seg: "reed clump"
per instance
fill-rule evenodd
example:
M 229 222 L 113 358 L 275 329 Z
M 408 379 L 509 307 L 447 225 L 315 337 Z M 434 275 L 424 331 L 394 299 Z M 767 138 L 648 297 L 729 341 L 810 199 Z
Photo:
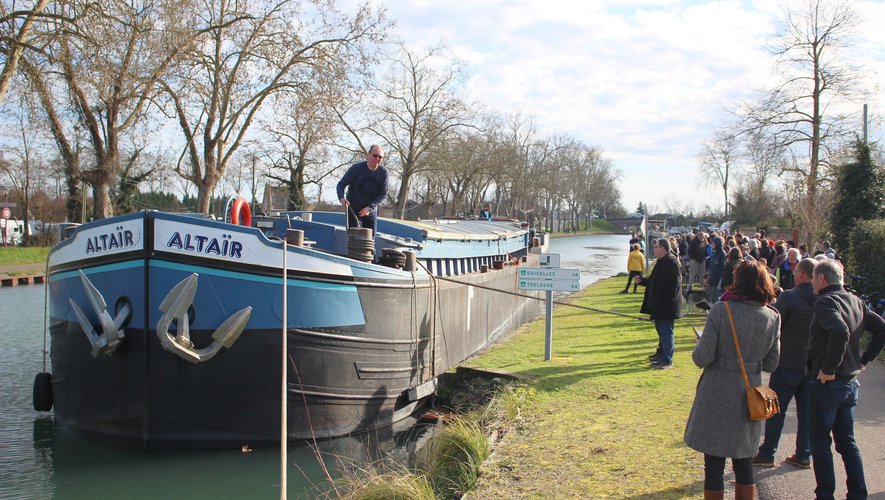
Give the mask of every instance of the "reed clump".
M 344 492 L 340 498 L 348 500 L 437 500 L 437 496 L 429 479 L 425 474 L 414 472 L 404 468 L 398 468 L 378 471 L 369 469 L 353 471 L 345 476 L 342 482 Z
M 490 452 L 489 438 L 480 425 L 477 415 L 466 415 L 454 419 L 430 440 L 430 462 L 427 466 L 427 473 L 435 491 L 440 498 L 457 498 L 474 487 L 479 476 L 479 468 Z
M 472 489 L 478 480 L 481 466 L 491 453 L 492 444 L 520 420 L 523 407 L 530 405 L 535 393 L 533 389 L 516 386 L 493 384 L 496 388 L 490 393 L 476 396 L 486 403 L 481 406 L 460 407 L 463 412 L 450 415 L 430 439 L 420 461 L 413 471 L 404 467 L 392 467 L 381 464 L 373 468 L 350 471 L 341 482 L 343 486 L 342 497 L 352 500 L 393 499 L 407 498 L 414 499 L 446 499 L 459 498 Z

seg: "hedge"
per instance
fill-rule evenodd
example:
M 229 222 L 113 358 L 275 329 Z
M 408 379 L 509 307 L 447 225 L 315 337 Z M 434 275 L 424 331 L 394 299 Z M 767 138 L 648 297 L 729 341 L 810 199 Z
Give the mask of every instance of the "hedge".
M 865 293 L 876 291 L 881 293 L 885 291 L 885 219 L 873 219 L 858 222 L 850 234 L 850 248 L 849 273 L 863 277 L 863 281 L 858 283 Z

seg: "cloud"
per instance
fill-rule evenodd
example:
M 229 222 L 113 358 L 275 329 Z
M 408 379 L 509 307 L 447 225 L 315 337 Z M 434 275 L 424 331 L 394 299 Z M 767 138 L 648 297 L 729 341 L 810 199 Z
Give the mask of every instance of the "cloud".
M 771 56 L 764 47 L 773 33 L 780 11 L 771 9 L 773 2 L 712 1 L 708 2 L 646 1 L 624 2 L 584 1 L 495 1 L 483 2 L 398 0 L 387 3 L 390 16 L 397 20 L 399 33 L 407 44 L 430 46 L 443 39 L 452 55 L 468 63 L 471 77 L 466 86 L 469 95 L 497 112 L 519 112 L 536 116 L 541 134 L 566 133 L 604 149 L 624 173 L 622 190 L 627 207 L 661 193 L 661 182 L 674 181 L 674 192 L 689 192 L 706 197 L 701 204 L 720 205 L 721 194 L 693 189 L 701 184 L 695 161 L 703 141 L 728 120 L 727 109 L 774 81 Z M 866 1 L 857 7 L 868 21 L 860 35 L 870 68 L 882 72 L 885 46 L 885 5 Z

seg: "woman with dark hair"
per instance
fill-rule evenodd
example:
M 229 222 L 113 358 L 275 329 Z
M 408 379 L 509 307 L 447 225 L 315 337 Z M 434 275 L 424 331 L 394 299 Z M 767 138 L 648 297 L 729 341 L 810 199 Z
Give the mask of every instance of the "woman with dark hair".
M 695 364 L 703 369 L 684 435 L 685 442 L 690 448 L 704 453 L 705 465 L 704 499 L 722 499 L 724 492 L 724 470 L 726 458 L 731 458 L 735 476 L 735 499 L 754 499 L 755 489 L 751 460 L 757 448 L 762 431 L 763 422 L 750 420 L 746 401 L 745 388 L 738 361 L 726 304 L 730 309 L 751 387 L 761 384 L 762 371 L 771 372 L 776 368 L 779 357 L 779 345 L 780 315 L 769 304 L 775 299 L 775 291 L 766 267 L 759 262 L 742 260 L 735 267 L 732 283 L 711 310 L 700 338 L 692 356 Z
M 735 267 L 742 260 L 742 253 L 740 248 L 734 247 L 729 250 L 724 271 L 720 286 L 725 291 L 733 282 L 733 276 Z

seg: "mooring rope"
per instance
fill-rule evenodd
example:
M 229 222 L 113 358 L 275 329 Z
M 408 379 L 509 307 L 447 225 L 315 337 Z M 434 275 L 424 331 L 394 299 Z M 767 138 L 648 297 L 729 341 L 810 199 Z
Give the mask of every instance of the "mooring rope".
M 574 304 L 562 301 L 552 300 L 553 304 L 575 308 L 604 314 L 608 314 L 642 321 L 651 321 L 650 318 L 641 316 L 623 313 L 586 306 Z M 492 291 L 516 296 L 529 299 L 546 302 L 546 298 L 529 295 L 485 286 L 472 283 L 464 282 L 450 278 L 441 276 L 435 276 L 431 275 L 433 278 L 463 285 L 470 286 Z

